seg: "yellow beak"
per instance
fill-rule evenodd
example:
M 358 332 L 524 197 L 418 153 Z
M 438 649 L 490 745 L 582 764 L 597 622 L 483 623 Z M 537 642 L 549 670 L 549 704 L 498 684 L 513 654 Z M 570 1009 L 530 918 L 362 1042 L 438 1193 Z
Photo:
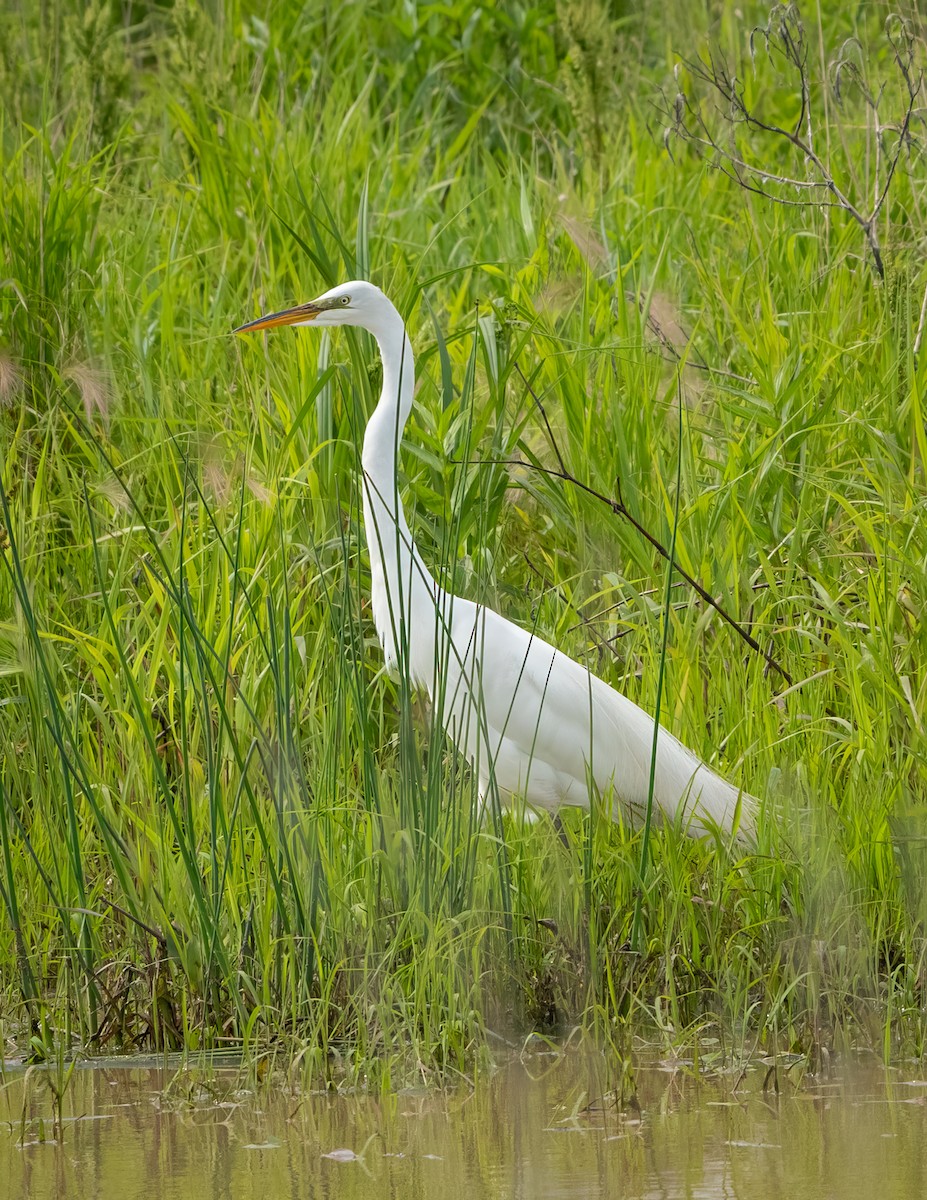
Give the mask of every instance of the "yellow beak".
M 274 313 L 265 315 L 251 322 L 245 324 L 233 330 L 233 333 L 252 332 L 309 321 L 315 318 L 323 308 L 312 302 L 303 304 Z

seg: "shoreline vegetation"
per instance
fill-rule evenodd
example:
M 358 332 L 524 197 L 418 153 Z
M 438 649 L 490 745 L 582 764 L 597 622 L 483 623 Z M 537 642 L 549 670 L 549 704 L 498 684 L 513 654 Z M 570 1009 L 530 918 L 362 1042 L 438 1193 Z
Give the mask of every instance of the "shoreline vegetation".
M 813 1063 L 842 1047 L 921 1057 L 927 1032 L 927 524 L 925 520 L 927 211 L 922 34 L 912 10 L 822 2 L 804 14 L 713 0 L 694 17 L 689 3 L 609 5 L 603 1 L 396 6 L 54 0 L 6 6 L 0 17 L 0 1023 L 4 1054 L 61 1064 L 75 1054 L 225 1051 L 300 1061 L 311 1077 L 379 1087 L 455 1077 L 532 1036 L 591 1040 L 624 1056 L 642 1038 L 677 1051 L 715 1037 L 718 1055 L 800 1054 Z M 352 331 L 241 342 L 231 328 L 351 278 L 371 278 L 398 304 L 415 347 L 418 385 L 401 461 L 401 490 L 419 550 L 440 583 L 541 634 L 653 713 L 715 769 L 762 801 L 755 847 L 609 821 L 610 797 L 551 819 L 474 810 L 474 781 L 446 745 L 422 699 L 385 674 L 372 622 L 358 483 L 360 434 L 380 386 L 374 343 Z M 776 45 L 800 27 L 804 57 L 776 59 Z M 822 166 L 795 157 L 799 124 Z M 704 592 L 668 568 L 656 539 Z M 742 107 L 717 101 L 734 79 Z M 706 596 L 756 641 L 757 653 Z

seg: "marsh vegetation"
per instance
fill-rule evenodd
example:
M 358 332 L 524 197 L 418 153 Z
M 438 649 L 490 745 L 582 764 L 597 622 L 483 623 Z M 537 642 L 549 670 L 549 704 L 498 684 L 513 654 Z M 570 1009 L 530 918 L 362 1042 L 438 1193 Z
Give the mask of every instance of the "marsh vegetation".
M 691 4 L 402 5 L 49 0 L 0 13 L 0 508 L 0 1029 L 11 1053 L 64 1062 L 73 1052 L 233 1048 L 252 1058 L 295 1057 L 312 1077 L 380 1086 L 454 1076 L 531 1033 L 590 1037 L 623 1050 L 635 1033 L 680 1049 L 710 1035 L 732 1060 L 756 1047 L 820 1058 L 839 1045 L 921 1055 L 927 1030 L 927 611 L 924 97 L 900 124 L 828 68 L 841 55 L 898 84 L 886 6 L 822 2 L 806 14 L 807 88 L 829 170 L 877 221 L 880 276 L 857 220 L 820 203 L 774 204 L 663 133 L 675 62 L 703 39 L 726 50 L 751 112 L 791 129 L 805 110 L 804 86 L 748 44 L 769 10 L 716 0 L 693 17 Z M 539 632 L 653 712 L 696 753 L 763 801 L 756 846 L 689 840 L 672 828 L 641 830 L 572 809 L 554 824 L 473 812 L 473 783 L 411 692 L 385 674 L 369 611 L 369 565 L 359 520 L 358 443 L 379 379 L 374 345 L 355 333 L 244 343 L 228 335 L 242 321 L 365 276 L 389 292 L 409 325 L 420 375 L 402 463 L 404 501 L 422 554 L 439 581 Z M 751 181 L 805 171 L 786 138 L 748 146 Z M 756 642 L 758 654 L 639 532 L 642 525 Z M 910 79 L 919 79 L 924 47 L 912 24 Z

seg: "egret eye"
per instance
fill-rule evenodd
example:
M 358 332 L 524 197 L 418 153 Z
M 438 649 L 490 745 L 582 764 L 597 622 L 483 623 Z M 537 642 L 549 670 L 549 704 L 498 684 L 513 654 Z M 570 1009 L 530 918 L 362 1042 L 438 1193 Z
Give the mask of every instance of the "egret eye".
M 350 296 L 345 295 L 340 298 L 341 305 L 347 305 L 350 301 Z

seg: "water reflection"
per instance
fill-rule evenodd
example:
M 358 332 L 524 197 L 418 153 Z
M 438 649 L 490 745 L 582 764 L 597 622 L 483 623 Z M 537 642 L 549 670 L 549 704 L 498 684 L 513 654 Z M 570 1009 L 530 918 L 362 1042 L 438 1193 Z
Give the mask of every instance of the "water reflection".
M 700 1077 L 687 1068 L 637 1068 L 635 1077 L 638 1106 L 617 1106 L 608 1092 L 616 1074 L 599 1055 L 569 1055 L 512 1062 L 472 1091 L 409 1091 L 387 1097 L 286 1094 L 266 1086 L 258 1096 L 237 1090 L 235 1073 L 194 1071 L 163 1067 L 99 1068 L 75 1072 L 64 1100 L 60 1143 L 51 1143 L 52 1094 L 37 1072 L 6 1071 L 0 1095 L 0 1195 L 11 1200 L 133 1200 L 293 1200 L 351 1199 L 454 1200 L 484 1196 L 520 1200 L 575 1200 L 579 1197 L 638 1198 L 862 1199 L 905 1200 L 927 1194 L 927 1081 L 906 1072 L 854 1065 L 826 1079 L 806 1076 L 799 1084 L 783 1071 L 781 1096 L 763 1092 L 765 1069 L 760 1063 L 743 1074 Z

